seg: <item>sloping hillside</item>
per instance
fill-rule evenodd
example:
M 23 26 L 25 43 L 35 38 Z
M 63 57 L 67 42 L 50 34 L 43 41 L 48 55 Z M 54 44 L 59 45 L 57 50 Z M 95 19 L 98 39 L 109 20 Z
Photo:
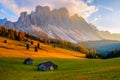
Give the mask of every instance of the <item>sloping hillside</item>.
M 34 45 L 31 45 L 29 50 L 26 49 L 26 47 L 25 42 L 21 41 L 17 41 L 6 38 L 0 37 L 0 57 L 27 57 L 42 58 L 75 58 L 84 57 L 85 55 L 86 54 L 82 54 L 78 52 L 66 50 L 67 49 L 55 48 L 53 46 L 49 46 L 42 43 L 40 43 L 40 47 L 42 47 L 37 51 L 39 52 L 35 52 L 34 49 L 35 44 L 39 43 L 36 41 L 34 41 Z M 5 40 L 7 40 L 7 43 L 2 42 Z

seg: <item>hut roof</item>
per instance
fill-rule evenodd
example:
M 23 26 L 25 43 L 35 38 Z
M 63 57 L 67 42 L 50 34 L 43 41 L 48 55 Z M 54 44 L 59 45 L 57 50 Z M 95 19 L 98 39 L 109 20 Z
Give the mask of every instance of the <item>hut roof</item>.
M 26 58 L 28 59 L 25 59 L 25 61 L 34 61 L 30 58 Z
M 41 65 L 48 66 L 53 66 L 57 65 L 50 61 L 47 62 L 41 63 L 37 66 Z

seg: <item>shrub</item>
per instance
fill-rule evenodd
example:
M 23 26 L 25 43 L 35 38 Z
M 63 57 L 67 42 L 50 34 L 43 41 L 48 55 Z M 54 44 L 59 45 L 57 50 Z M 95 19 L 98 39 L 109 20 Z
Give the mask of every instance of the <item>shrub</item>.
M 4 40 L 4 43 L 7 43 L 7 40 Z

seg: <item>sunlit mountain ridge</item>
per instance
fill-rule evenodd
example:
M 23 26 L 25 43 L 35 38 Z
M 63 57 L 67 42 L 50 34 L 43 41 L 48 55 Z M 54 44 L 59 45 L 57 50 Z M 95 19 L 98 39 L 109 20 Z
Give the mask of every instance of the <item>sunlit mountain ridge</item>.
M 53 8 L 52 12 L 48 6 L 43 7 L 41 6 L 36 6 L 36 10 L 35 11 L 31 11 L 31 13 L 29 14 L 26 12 L 21 12 L 21 14 L 17 22 L 6 21 L 3 25 L 7 27 L 7 28 L 11 28 L 18 29 L 18 30 L 27 32 L 34 35 L 38 37 L 46 37 L 46 36 L 51 38 L 64 40 L 75 43 L 78 43 L 86 41 L 107 40 L 120 40 L 120 34 L 112 34 L 108 32 L 99 31 L 96 27 L 92 25 L 87 23 L 84 19 L 76 14 L 72 16 L 70 16 L 68 10 L 66 8 L 54 9 Z

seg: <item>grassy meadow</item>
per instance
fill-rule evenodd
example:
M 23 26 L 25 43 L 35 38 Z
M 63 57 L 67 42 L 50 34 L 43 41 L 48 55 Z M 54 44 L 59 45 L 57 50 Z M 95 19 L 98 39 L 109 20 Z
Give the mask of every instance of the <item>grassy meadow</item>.
M 23 64 L 23 62 L 25 58 L 10 58 L 0 57 L 0 80 L 120 80 L 120 58 L 116 58 L 103 60 L 97 59 L 83 59 L 85 58 L 77 59 L 58 59 L 36 58 L 32 59 L 34 60 L 34 64 L 32 65 L 27 65 Z M 52 61 L 56 64 L 58 65 L 58 69 L 53 71 L 37 71 L 37 65 L 42 62 L 46 62 L 44 61 Z
M 0 37 L 0 80 L 120 80 L 120 58 L 104 59 L 105 60 L 99 59 L 88 59 L 84 58 L 85 56 L 86 55 L 78 52 L 77 52 L 59 48 L 54 48 L 54 47 L 50 45 L 46 45 L 42 43 L 40 43 L 40 47 L 42 47 L 37 51 L 39 52 L 34 52 L 34 47 L 37 43 L 37 41 L 34 41 L 34 45 L 31 45 L 29 50 L 26 50 L 25 43 L 26 42 L 21 41 L 17 41 L 6 38 Z M 37 65 L 40 63 L 45 62 L 47 61 L 51 61 L 58 65 L 58 69 L 57 70 L 49 71 L 37 71 Z M 23 64 L 23 63 L 26 57 L 27 58 L 29 57 L 33 58 L 33 64 L 31 65 L 27 65 Z M 7 40 L 7 43 L 3 43 L 4 40 Z
M 36 51 L 35 53 L 34 49 L 35 45 L 39 42 L 35 41 L 34 40 L 34 44 L 30 46 L 30 49 L 28 50 L 26 49 L 26 45 L 24 41 L 18 41 L 12 40 L 8 38 L 6 38 L 0 37 L 0 56 L 5 57 L 15 57 L 19 58 L 17 57 L 22 58 L 20 57 L 24 58 L 22 57 L 27 58 L 27 57 L 42 58 L 76 58 L 85 57 L 85 54 L 83 54 L 79 52 L 69 50 L 60 48 L 56 48 L 58 47 L 54 48 L 54 47 L 50 45 L 46 45 L 42 43 L 40 43 L 40 48 L 37 53 Z M 7 43 L 3 43 L 4 40 L 7 40 Z

